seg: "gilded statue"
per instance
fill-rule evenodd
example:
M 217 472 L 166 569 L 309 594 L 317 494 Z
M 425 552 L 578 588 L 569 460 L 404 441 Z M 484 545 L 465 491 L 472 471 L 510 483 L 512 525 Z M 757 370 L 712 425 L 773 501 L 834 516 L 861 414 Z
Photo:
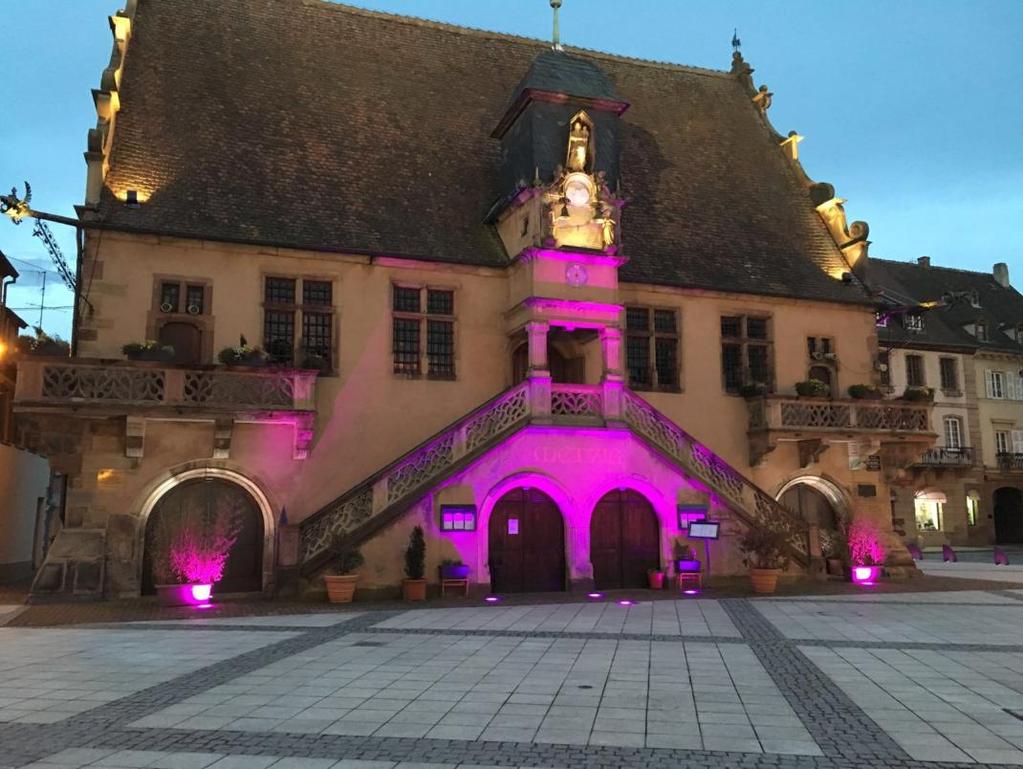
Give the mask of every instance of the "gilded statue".
M 588 163 L 590 135 L 590 128 L 581 118 L 576 118 L 572 124 L 569 137 L 567 160 L 567 166 L 570 171 L 585 171 Z

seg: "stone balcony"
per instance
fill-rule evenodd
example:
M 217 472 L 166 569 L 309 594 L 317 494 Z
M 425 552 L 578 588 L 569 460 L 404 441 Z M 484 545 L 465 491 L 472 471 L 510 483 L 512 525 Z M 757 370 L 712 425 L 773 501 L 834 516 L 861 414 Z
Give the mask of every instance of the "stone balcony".
M 945 447 L 936 447 L 925 451 L 916 464 L 921 467 L 938 468 L 952 467 L 965 468 L 973 466 L 974 462 L 974 456 L 972 448 L 968 447 L 949 448 Z
M 913 464 L 926 449 L 933 445 L 937 435 L 931 430 L 931 404 L 886 400 L 829 400 L 780 395 L 770 395 L 748 400 L 751 465 L 756 465 L 781 441 L 798 442 L 802 467 L 808 466 L 831 443 L 844 441 L 871 444 L 888 454 L 891 461 L 898 454 L 897 464 L 903 467 Z M 894 446 L 902 447 L 896 452 Z
M 140 456 L 145 419 L 208 421 L 216 423 L 214 455 L 226 457 L 229 451 L 231 429 L 234 422 L 253 423 L 293 424 L 295 428 L 295 459 L 304 458 L 308 453 L 316 407 L 315 398 L 316 371 L 209 366 L 199 367 L 137 361 L 24 357 L 18 363 L 14 410 L 19 415 L 59 415 L 87 418 L 125 417 L 128 439 L 127 456 Z
M 1003 452 L 999 452 L 996 457 L 999 469 L 1004 472 L 1023 472 L 1023 453 Z

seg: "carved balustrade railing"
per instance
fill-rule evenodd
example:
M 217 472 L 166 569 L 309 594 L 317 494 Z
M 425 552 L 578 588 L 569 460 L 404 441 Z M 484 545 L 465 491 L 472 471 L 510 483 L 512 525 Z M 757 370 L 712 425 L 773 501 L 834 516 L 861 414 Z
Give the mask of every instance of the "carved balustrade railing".
M 34 359 L 26 357 L 19 361 L 15 405 L 126 407 L 157 407 L 163 405 L 181 408 L 232 410 L 315 410 L 315 375 L 312 371 L 254 369 L 250 371 L 224 370 L 213 368 L 196 369 L 178 366 L 120 361 Z
M 1023 453 L 1005 452 L 999 452 L 996 457 L 999 468 L 1003 471 L 1018 471 L 1023 470 Z
M 803 399 L 784 396 L 768 396 L 749 400 L 749 430 L 773 430 L 855 432 L 869 431 L 911 433 L 930 433 L 930 406 L 926 404 L 889 401 Z
M 551 413 L 553 417 L 577 418 L 582 421 L 602 421 L 604 417 L 603 392 L 599 386 L 553 384 L 551 395 Z
M 808 527 L 805 521 L 784 507 L 731 466 L 634 393 L 626 391 L 623 396 L 623 414 L 625 422 L 631 430 L 644 438 L 674 460 L 688 473 L 703 481 L 711 489 L 725 498 L 741 520 L 749 526 L 779 527 L 788 534 L 791 554 L 804 565 L 809 563 Z

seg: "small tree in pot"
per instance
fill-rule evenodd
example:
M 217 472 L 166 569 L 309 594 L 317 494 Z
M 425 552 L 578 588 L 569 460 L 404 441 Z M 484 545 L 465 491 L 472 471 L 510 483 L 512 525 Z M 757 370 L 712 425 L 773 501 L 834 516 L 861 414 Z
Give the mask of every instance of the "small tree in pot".
M 335 558 L 335 567 L 338 574 L 325 574 L 323 578 L 327 591 L 328 600 L 332 603 L 349 603 L 353 601 L 359 576 L 353 573 L 364 564 L 365 560 L 358 548 L 354 548 L 342 538 L 337 538 L 332 547 L 332 552 Z
M 781 522 L 765 521 L 761 525 L 747 529 L 739 539 L 738 546 L 743 555 L 743 562 L 749 568 L 754 593 L 770 594 L 775 592 L 778 577 L 789 564 L 788 543 L 790 533 Z
M 426 545 L 422 527 L 417 525 L 412 531 L 405 553 L 405 570 L 406 578 L 402 582 L 402 591 L 403 599 L 407 601 L 421 601 L 426 599 L 425 560 Z

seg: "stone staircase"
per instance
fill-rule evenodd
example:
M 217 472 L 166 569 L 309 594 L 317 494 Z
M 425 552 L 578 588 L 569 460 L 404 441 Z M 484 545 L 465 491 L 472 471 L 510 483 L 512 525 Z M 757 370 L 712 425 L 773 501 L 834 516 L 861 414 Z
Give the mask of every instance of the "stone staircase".
M 338 536 L 357 547 L 401 516 L 437 484 L 464 467 L 514 433 L 531 424 L 627 428 L 688 475 L 699 480 L 717 495 L 747 527 L 759 526 L 768 521 L 779 522 L 788 530 L 790 555 L 798 565 L 810 567 L 809 529 L 804 522 L 640 397 L 613 381 L 597 386 L 552 384 L 548 378 L 530 378 L 493 398 L 307 517 L 299 525 L 299 561 L 301 572 L 307 576 L 320 572 L 331 559 L 331 545 Z

